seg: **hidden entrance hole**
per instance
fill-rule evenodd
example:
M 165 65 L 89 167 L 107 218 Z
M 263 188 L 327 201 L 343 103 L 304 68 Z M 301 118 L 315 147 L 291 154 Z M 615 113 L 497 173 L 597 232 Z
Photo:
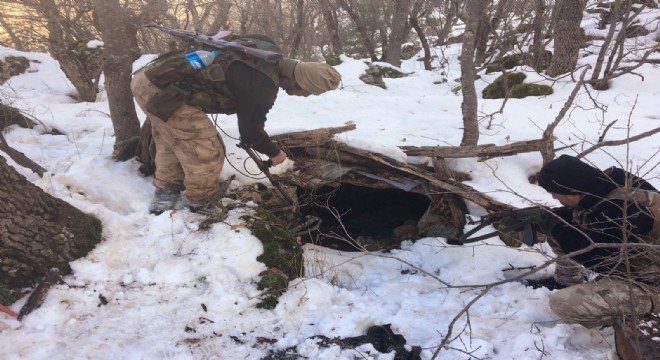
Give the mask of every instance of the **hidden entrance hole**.
M 318 245 L 343 251 L 382 250 L 387 250 L 398 247 L 403 240 L 416 240 L 418 231 L 417 226 L 420 219 L 429 208 L 431 201 L 428 197 L 424 195 L 395 188 L 373 188 L 343 183 L 336 187 L 326 186 L 315 189 L 310 198 L 314 199 L 307 205 L 301 205 L 301 213 L 318 217 L 322 220 L 321 224 L 313 239 L 306 240 Z M 311 196 L 307 193 L 300 196 Z

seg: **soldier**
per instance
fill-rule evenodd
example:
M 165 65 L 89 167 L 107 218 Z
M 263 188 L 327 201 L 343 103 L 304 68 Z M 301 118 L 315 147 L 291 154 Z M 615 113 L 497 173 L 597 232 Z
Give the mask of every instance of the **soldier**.
M 551 244 L 562 261 L 558 264 L 554 280 L 560 284 L 554 288 L 562 288 L 549 296 L 549 305 L 552 311 L 567 323 L 577 323 L 589 328 L 613 324 L 630 315 L 641 315 L 656 312 L 660 309 L 660 213 L 660 195 L 654 187 L 644 180 L 634 176 L 620 168 L 612 168 L 602 171 L 568 155 L 564 155 L 544 165 L 538 174 L 538 183 L 564 206 L 553 210 L 554 217 L 539 224 L 543 232 L 552 237 Z M 583 283 L 580 268 L 583 267 L 600 275 L 595 280 Z M 564 260 L 573 261 L 567 264 Z
M 300 62 L 285 57 L 273 62 L 230 51 L 215 52 L 215 56 L 208 65 L 200 69 L 193 69 L 188 62 L 184 52 L 176 52 L 163 55 L 135 73 L 131 88 L 138 104 L 151 120 L 153 138 L 156 148 L 154 185 L 156 189 L 149 211 L 155 215 L 167 210 L 181 208 L 186 201 L 192 212 L 213 214 L 219 195 L 219 176 L 223 166 L 225 153 L 224 145 L 213 123 L 208 117 L 209 113 L 236 114 L 241 139 L 259 152 L 268 156 L 276 166 L 288 157 L 277 145 L 270 141 L 264 129 L 267 114 L 274 104 L 280 87 L 290 95 L 302 96 L 317 95 L 337 88 L 341 80 L 340 74 L 329 64 Z

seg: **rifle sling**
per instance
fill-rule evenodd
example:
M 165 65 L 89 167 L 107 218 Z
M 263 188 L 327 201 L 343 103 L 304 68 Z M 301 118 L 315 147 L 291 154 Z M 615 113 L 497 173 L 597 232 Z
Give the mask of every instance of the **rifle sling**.
M 523 243 L 531 247 L 534 244 L 536 235 L 532 226 L 533 222 L 530 218 L 530 220 L 523 221 L 486 234 L 474 237 L 470 237 L 470 236 L 492 223 L 483 222 L 463 235 L 458 240 L 461 244 L 472 243 L 478 241 L 487 239 L 499 235 L 499 233 L 513 231 L 521 231 L 520 228 L 522 225 L 524 234 Z

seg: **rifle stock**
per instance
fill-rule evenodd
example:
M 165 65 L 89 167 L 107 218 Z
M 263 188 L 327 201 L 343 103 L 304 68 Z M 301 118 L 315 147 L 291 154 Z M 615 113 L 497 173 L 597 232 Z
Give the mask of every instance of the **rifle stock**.
M 179 29 L 174 29 L 158 24 L 151 24 L 144 25 L 144 27 L 153 28 L 163 31 L 171 35 L 179 37 L 188 42 L 195 42 L 203 44 L 222 50 L 231 50 L 247 54 L 264 60 L 270 62 L 275 62 L 283 57 L 281 54 L 247 46 L 234 42 L 221 39 L 206 35 Z
M 249 144 L 243 141 L 241 141 L 238 146 L 246 151 L 251 159 L 255 162 L 260 170 L 261 170 L 271 183 L 280 193 L 294 210 L 299 213 L 299 219 L 289 224 L 288 228 L 294 235 L 303 235 L 318 230 L 322 222 L 321 218 L 312 215 L 304 216 L 297 210 L 296 211 L 297 205 L 294 201 L 284 190 L 280 184 L 270 173 L 269 168 L 273 165 L 271 160 L 263 160 Z

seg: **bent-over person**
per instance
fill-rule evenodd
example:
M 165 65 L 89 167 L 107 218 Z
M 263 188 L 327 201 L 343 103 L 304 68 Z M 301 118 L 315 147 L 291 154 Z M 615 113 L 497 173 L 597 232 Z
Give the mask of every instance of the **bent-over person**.
M 200 69 L 191 68 L 183 51 L 163 54 L 135 73 L 130 87 L 136 100 L 151 122 L 153 140 L 156 147 L 154 184 L 156 189 L 149 211 L 156 214 L 173 209 L 179 209 L 186 204 L 192 212 L 213 214 L 219 197 L 219 176 L 223 167 L 225 154 L 224 145 L 214 125 L 206 114 L 236 114 L 241 140 L 257 151 L 268 156 L 274 165 L 283 162 L 287 156 L 269 137 L 264 128 L 268 113 L 274 104 L 280 87 L 290 95 L 302 96 L 317 95 L 337 88 L 341 80 L 340 74 L 331 66 L 324 63 L 302 62 L 287 58 L 272 62 L 232 51 L 221 51 L 211 64 Z

